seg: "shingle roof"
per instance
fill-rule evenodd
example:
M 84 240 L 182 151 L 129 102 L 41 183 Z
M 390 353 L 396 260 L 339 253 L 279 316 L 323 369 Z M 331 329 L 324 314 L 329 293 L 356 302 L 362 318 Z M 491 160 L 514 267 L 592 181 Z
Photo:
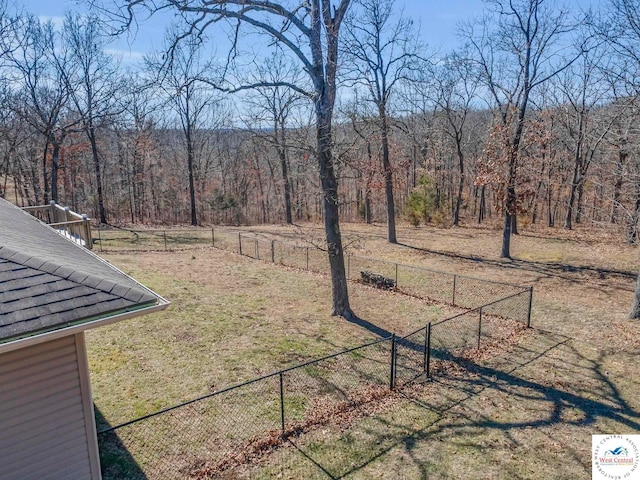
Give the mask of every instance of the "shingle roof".
M 69 325 L 76 324 L 158 303 L 159 297 L 88 250 L 66 239 L 34 217 L 0 198 L 0 343 L 19 337 L 34 335 Z

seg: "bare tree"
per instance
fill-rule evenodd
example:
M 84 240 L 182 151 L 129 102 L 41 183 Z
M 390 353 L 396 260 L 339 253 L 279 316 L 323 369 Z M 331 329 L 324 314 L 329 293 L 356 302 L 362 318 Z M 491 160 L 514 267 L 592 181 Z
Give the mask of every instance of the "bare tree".
M 18 204 L 18 191 L 23 190 L 26 180 L 21 174 L 22 169 L 20 164 L 18 152 L 23 144 L 32 142 L 33 138 L 30 134 L 28 127 L 20 116 L 16 114 L 14 106 L 18 102 L 15 96 L 6 85 L 0 88 L 0 173 L 3 177 L 0 186 L 0 198 L 7 198 L 8 192 L 7 190 L 9 178 L 12 177 L 14 185 L 15 197 L 16 204 Z
M 22 39 L 16 35 L 22 28 L 26 18 L 21 12 L 12 12 L 8 0 L 0 0 L 0 66 L 6 57 L 16 51 L 22 45 Z
M 149 71 L 156 71 L 159 75 L 158 83 L 166 98 L 167 103 L 176 116 L 182 132 L 186 154 L 190 205 L 190 220 L 192 225 L 199 225 L 196 204 L 195 172 L 196 164 L 196 138 L 199 129 L 203 128 L 211 110 L 215 109 L 220 100 L 211 87 L 213 66 L 211 62 L 202 60 L 200 46 L 197 42 L 185 42 L 173 46 L 170 61 L 166 62 L 158 55 L 147 58 L 147 66 Z
M 390 243 L 397 243 L 395 223 L 395 205 L 393 189 L 393 168 L 390 157 L 389 138 L 392 126 L 391 121 L 392 95 L 400 82 L 409 80 L 411 71 L 418 68 L 419 46 L 415 40 L 416 34 L 412 21 L 398 12 L 395 0 L 356 0 L 357 9 L 352 11 L 347 20 L 347 34 L 344 48 L 349 80 L 355 85 L 363 85 L 368 93 L 365 99 L 375 105 L 377 112 L 377 120 L 385 187 L 387 222 L 387 238 Z
M 147 201 L 149 186 L 153 181 L 149 178 L 154 174 L 149 167 L 151 155 L 157 154 L 153 135 L 157 128 L 154 114 L 160 107 L 157 89 L 148 83 L 147 79 L 136 74 L 128 73 L 126 77 L 126 88 L 121 93 L 123 108 L 123 114 L 114 126 L 121 147 L 128 161 L 126 166 L 127 188 L 129 192 L 129 207 L 132 224 L 137 221 L 144 222 L 152 209 L 148 207 Z
M 104 38 L 100 30 L 100 21 L 95 17 L 68 14 L 65 19 L 63 30 L 63 40 L 70 50 L 69 64 L 74 68 L 64 71 L 64 80 L 70 93 L 71 100 L 81 128 L 90 144 L 96 185 L 98 214 L 100 223 L 107 223 L 107 215 L 104 201 L 101 156 L 98 146 L 98 129 L 109 121 L 117 111 L 119 80 L 117 67 L 104 51 Z
M 612 127 L 616 114 L 608 115 L 597 111 L 603 103 L 609 99 L 610 86 L 606 80 L 605 73 L 607 61 L 606 57 L 607 53 L 600 45 L 592 49 L 584 52 L 580 59 L 562 74 L 553 80 L 558 91 L 562 96 L 559 103 L 563 105 L 560 120 L 568 135 L 573 159 L 573 169 L 564 224 L 565 228 L 572 229 L 574 218 L 576 223 L 580 223 L 581 217 L 583 191 L 589 169 L 602 144 Z
M 609 0 L 604 20 L 600 22 L 594 22 L 593 26 L 596 34 L 605 41 L 618 60 L 616 64 L 617 68 L 610 72 L 618 84 L 623 84 L 623 92 L 616 92 L 620 98 L 620 104 L 632 103 L 640 91 L 640 83 L 638 75 L 640 71 L 640 0 Z M 615 125 L 614 132 L 618 138 L 616 142 L 617 157 L 616 166 L 618 173 L 621 166 L 626 160 L 629 153 L 626 130 Z M 640 277 L 639 275 L 629 318 L 640 319 Z M 640 215 L 640 178 L 635 178 L 636 185 L 634 189 L 636 193 L 636 221 Z M 621 176 L 617 175 L 612 213 L 613 219 L 617 206 L 615 196 L 620 186 Z
M 314 102 L 316 122 L 316 152 L 323 197 L 325 232 L 332 282 L 332 311 L 334 315 L 351 316 L 339 216 L 338 186 L 332 151 L 332 124 L 336 93 L 336 80 L 340 31 L 351 0 L 315 0 L 294 2 L 255 0 L 211 0 L 204 2 L 185 2 L 181 0 L 126 0 L 121 2 L 120 16 L 130 25 L 134 20 L 133 14 L 145 12 L 150 13 L 169 9 L 178 14 L 185 30 L 176 40 L 194 35 L 201 39 L 212 25 L 231 25 L 231 36 L 233 40 L 229 57 L 231 61 L 238 60 L 240 32 L 246 28 L 267 36 L 272 46 L 276 43 L 286 49 L 293 58 L 297 59 L 308 76 L 309 85 L 278 81 L 271 84 L 267 82 L 230 87 L 232 91 L 257 87 L 286 86 L 308 97 Z
M 595 34 L 608 45 L 610 52 L 617 57 L 618 61 L 609 72 L 615 80 L 625 88 L 624 92 L 616 91 L 618 95 L 631 95 L 640 93 L 640 84 L 638 80 L 640 73 L 640 52 L 637 48 L 640 44 L 640 0 L 609 0 L 600 22 L 590 22 Z
M 490 0 L 488 13 L 477 22 L 463 27 L 461 34 L 466 39 L 475 61 L 482 81 L 497 113 L 497 120 L 502 126 L 503 131 L 508 133 L 504 147 L 506 154 L 506 184 L 504 194 L 504 221 L 501 257 L 510 259 L 510 242 L 513 229 L 516 225 L 517 199 L 516 190 L 519 149 L 525 126 L 526 116 L 532 94 L 536 88 L 560 73 L 575 61 L 577 54 L 567 59 L 563 54 L 566 49 L 567 36 L 574 28 L 565 10 L 555 8 L 549 0 Z
M 469 134 L 467 127 L 467 123 L 472 107 L 473 102 L 477 100 L 478 84 L 472 64 L 466 55 L 455 52 L 435 65 L 431 74 L 433 84 L 434 102 L 442 112 L 446 120 L 445 132 L 455 144 L 458 168 L 458 186 L 453 215 L 453 225 L 458 226 L 460 217 L 460 210 L 462 202 L 465 179 L 465 144 L 468 140 Z
M 20 85 L 19 100 L 13 107 L 22 118 L 44 138 L 44 144 L 41 167 L 43 182 L 43 202 L 48 203 L 50 194 L 51 200 L 58 201 L 58 179 L 60 150 L 69 131 L 74 128 L 78 120 L 70 116 L 69 108 L 70 98 L 70 85 L 63 80 L 70 67 L 68 47 L 60 39 L 51 22 L 41 23 L 36 17 L 29 17 L 20 32 L 23 45 L 10 55 L 12 69 L 17 72 L 16 83 Z M 47 166 L 51 149 L 51 175 L 49 184 Z
M 353 100 L 349 104 L 344 114 L 351 119 L 351 126 L 356 139 L 360 140 L 362 144 L 361 148 L 354 148 L 355 158 L 349 162 L 356 172 L 356 178 L 361 181 L 356 185 L 356 202 L 359 212 L 367 224 L 372 223 L 372 193 L 374 178 L 380 169 L 374 159 L 372 144 L 376 138 L 375 132 L 378 130 L 374 122 L 369 122 L 369 118 L 375 118 L 367 102 L 362 102 L 356 89 Z
M 18 190 L 23 184 L 17 172 L 15 159 L 18 146 L 29 138 L 22 129 L 24 125 L 13 107 L 16 103 L 15 84 L 15 77 L 10 70 L 11 56 L 22 44 L 22 37 L 19 33 L 24 29 L 25 16 L 20 12 L 13 11 L 12 7 L 7 0 L 0 0 L 0 132 L 1 152 L 0 163 L 0 172 L 4 177 L 0 189 L 0 197 L 5 198 L 7 191 L 8 178 L 13 174 L 16 193 L 16 203 L 18 203 Z
M 280 170 L 280 176 L 282 184 L 283 207 L 286 224 L 293 224 L 292 209 L 292 188 L 290 179 L 288 130 L 290 127 L 291 117 L 307 98 L 291 88 L 277 84 L 281 80 L 288 80 L 295 79 L 293 83 L 298 83 L 302 73 L 278 49 L 260 65 L 256 69 L 256 77 L 253 83 L 259 83 L 264 82 L 274 86 L 254 88 L 255 96 L 248 99 L 248 103 L 255 112 L 259 112 L 259 119 L 261 124 L 265 123 L 271 127 L 267 136 L 269 141 L 276 149 Z

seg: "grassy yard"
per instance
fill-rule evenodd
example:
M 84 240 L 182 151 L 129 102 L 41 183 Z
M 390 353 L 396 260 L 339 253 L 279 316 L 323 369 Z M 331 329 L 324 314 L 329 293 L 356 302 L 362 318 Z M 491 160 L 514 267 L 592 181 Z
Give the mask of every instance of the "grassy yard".
M 149 317 L 121 323 L 90 332 L 87 339 L 95 403 L 108 423 L 117 424 L 218 389 L 376 339 L 375 333 L 337 317 L 330 316 L 330 286 L 326 277 L 312 273 L 274 266 L 215 249 L 208 248 L 183 252 L 145 252 L 133 254 L 103 254 L 106 259 L 170 300 L 172 304 L 166 311 Z M 430 321 L 445 318 L 461 311 L 450 307 L 430 305 L 421 300 L 354 284 L 350 289 L 353 309 L 364 319 L 389 332 L 406 333 L 423 326 Z
M 254 478 L 511 478 L 590 478 L 591 435 L 599 433 L 640 433 L 640 359 L 640 323 L 625 319 L 633 294 L 635 272 L 640 268 L 636 249 L 623 244 L 606 230 L 529 230 L 512 240 L 514 260 L 499 259 L 500 233 L 497 229 L 466 227 L 450 230 L 401 228 L 397 234 L 402 245 L 386 244 L 383 226 L 345 225 L 354 253 L 492 279 L 534 286 L 533 331 L 517 345 L 465 371 L 454 371 L 408 393 L 370 416 L 345 423 L 333 422 L 298 438 L 245 474 Z M 205 247 L 181 252 L 104 253 L 105 258 L 172 301 L 170 309 L 152 317 L 125 322 L 89 333 L 88 346 L 95 403 L 108 423 L 118 423 L 209 391 L 374 338 L 373 332 L 329 315 L 330 293 L 327 277 L 271 265 Z M 357 285 L 350 286 L 353 307 L 360 317 L 388 331 L 406 332 L 433 319 L 448 317 L 457 310 Z M 319 234 L 315 227 L 252 227 L 259 238 L 307 241 Z

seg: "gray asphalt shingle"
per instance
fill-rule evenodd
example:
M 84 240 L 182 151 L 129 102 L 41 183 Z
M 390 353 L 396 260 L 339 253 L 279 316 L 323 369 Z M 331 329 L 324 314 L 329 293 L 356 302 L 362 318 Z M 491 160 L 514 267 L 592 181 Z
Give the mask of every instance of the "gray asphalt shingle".
M 160 300 L 156 295 L 91 252 L 65 238 L 27 213 L 0 198 L 0 343 L 16 337 L 35 335 L 57 328 L 105 317 L 119 312 L 155 304 Z

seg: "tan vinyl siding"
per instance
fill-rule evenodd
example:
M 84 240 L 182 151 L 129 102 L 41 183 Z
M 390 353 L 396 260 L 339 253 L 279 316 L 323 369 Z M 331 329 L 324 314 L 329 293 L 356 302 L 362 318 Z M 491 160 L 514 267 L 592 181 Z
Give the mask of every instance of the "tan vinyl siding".
M 84 363 L 77 357 L 84 354 L 82 342 L 78 345 L 76 336 L 69 336 L 49 342 L 0 355 L 0 479 L 6 480 L 83 479 L 92 479 L 92 472 L 89 448 L 95 443 L 95 439 L 88 439 L 87 404 L 87 392 L 83 392 L 79 366 Z

